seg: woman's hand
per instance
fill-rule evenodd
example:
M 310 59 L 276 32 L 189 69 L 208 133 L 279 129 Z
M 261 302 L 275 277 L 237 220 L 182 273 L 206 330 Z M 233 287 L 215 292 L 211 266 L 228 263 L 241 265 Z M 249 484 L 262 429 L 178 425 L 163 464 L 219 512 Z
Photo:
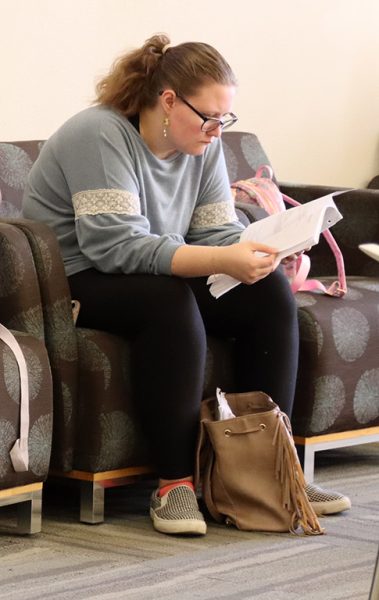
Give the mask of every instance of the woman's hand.
M 233 245 L 214 248 L 214 257 L 213 268 L 215 273 L 224 273 L 233 277 L 246 284 L 252 284 L 262 279 L 274 271 L 277 267 L 279 263 L 277 259 L 277 250 L 264 244 L 247 241 L 243 241 Z
M 223 273 L 231 276 L 246 284 L 252 284 L 268 275 L 277 268 L 280 262 L 277 258 L 277 249 L 271 247 L 264 244 L 248 241 L 244 241 L 232 245 L 224 246 L 199 246 L 182 244 L 174 253 L 171 264 L 172 274 L 183 277 L 197 277 Z
M 282 265 L 287 265 L 297 260 L 304 252 L 308 252 L 311 248 L 308 248 L 306 249 L 290 255 L 284 258 L 280 261 Z
M 287 265 L 296 261 L 303 252 L 298 252 L 300 253 L 295 253 L 283 258 L 280 262 L 283 265 Z

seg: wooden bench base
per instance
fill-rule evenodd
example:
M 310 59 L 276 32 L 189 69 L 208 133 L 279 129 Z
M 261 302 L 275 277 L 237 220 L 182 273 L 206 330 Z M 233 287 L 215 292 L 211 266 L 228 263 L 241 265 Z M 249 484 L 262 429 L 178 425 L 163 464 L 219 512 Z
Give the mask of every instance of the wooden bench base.
M 145 466 L 132 467 L 95 473 L 76 470 L 65 472 L 50 470 L 50 475 L 56 477 L 80 481 L 80 521 L 85 523 L 94 524 L 102 523 L 104 520 L 104 492 L 105 488 L 127 485 L 134 483 L 143 477 L 149 475 L 153 475 L 153 471 L 151 467 Z
M 17 504 L 17 522 L 16 533 L 25 534 L 30 534 L 39 533 L 41 529 L 42 503 L 42 496 L 43 482 L 36 483 L 0 490 L 0 507 L 13 504 Z

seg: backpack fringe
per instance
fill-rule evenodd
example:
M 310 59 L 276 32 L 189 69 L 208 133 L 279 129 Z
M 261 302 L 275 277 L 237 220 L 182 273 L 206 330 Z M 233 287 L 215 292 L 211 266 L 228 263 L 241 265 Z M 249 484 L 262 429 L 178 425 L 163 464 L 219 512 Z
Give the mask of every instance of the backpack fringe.
M 297 533 L 298 527 L 301 527 L 305 535 L 321 535 L 326 532 L 320 525 L 319 521 L 309 501 L 305 490 L 306 484 L 303 472 L 298 458 L 296 448 L 292 436 L 290 421 L 285 413 L 278 411 L 277 418 L 277 423 L 272 444 L 276 446 L 276 455 L 275 474 L 277 479 L 279 479 L 282 487 L 282 497 L 283 507 L 287 509 L 292 515 L 291 533 Z

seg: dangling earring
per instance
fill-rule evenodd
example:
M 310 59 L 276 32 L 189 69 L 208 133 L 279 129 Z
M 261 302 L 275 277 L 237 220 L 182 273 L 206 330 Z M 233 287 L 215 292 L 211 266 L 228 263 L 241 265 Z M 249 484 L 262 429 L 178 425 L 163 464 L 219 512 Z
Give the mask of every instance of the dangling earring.
M 165 117 L 163 120 L 163 137 L 166 138 L 167 138 L 167 129 L 170 123 L 168 117 Z

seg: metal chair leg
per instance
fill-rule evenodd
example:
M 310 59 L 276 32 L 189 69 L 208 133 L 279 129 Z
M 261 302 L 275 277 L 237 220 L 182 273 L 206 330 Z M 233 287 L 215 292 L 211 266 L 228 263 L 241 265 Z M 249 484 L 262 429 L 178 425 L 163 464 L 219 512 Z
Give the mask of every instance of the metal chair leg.
M 303 470 L 306 481 L 309 483 L 313 482 L 314 476 L 314 469 L 315 453 L 313 448 L 307 445 L 297 444 L 296 447 L 299 460 Z
M 104 522 L 104 487 L 99 482 L 93 481 L 80 481 L 80 521 L 85 523 L 96 524 Z
M 309 483 L 313 482 L 314 478 L 315 451 L 313 447 L 305 446 L 304 449 L 304 462 L 303 469 L 305 478 L 308 484 Z
M 371 587 L 370 593 L 369 600 L 378 600 L 379 598 L 379 548 L 376 559 Z
M 32 534 L 41 532 L 42 524 L 42 490 L 30 492 L 30 498 L 24 501 L 17 502 L 17 532 L 21 534 Z

